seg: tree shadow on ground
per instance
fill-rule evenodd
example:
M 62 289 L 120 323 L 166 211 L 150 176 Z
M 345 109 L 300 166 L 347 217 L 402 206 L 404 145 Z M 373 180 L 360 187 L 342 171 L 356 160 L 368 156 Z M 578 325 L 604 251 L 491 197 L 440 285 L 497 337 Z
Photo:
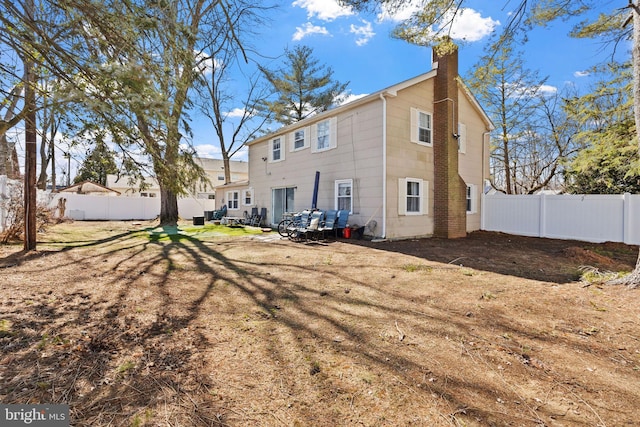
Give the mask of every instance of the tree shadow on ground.
M 635 266 L 638 255 L 638 246 L 609 242 L 600 244 L 576 241 L 519 236 L 493 232 L 478 231 L 469 234 L 464 238 L 455 239 L 429 238 L 406 240 L 375 242 L 368 240 L 349 240 L 345 242 L 386 251 L 396 252 L 421 258 L 425 260 L 529 279 L 558 283 L 566 283 L 579 280 L 584 267 L 592 267 L 604 271 L 632 271 Z
M 268 425 L 267 417 L 277 425 L 308 425 L 387 424 L 380 410 L 385 398 L 399 406 L 393 413 L 401 425 L 410 422 L 410 414 L 449 425 L 465 422 L 501 425 L 513 422 L 525 425 L 540 424 L 554 414 L 517 392 L 514 383 L 496 395 L 495 383 L 486 378 L 469 376 L 473 366 L 483 362 L 494 375 L 498 372 L 487 354 L 495 347 L 495 334 L 510 335 L 505 359 L 520 363 L 518 375 L 532 375 L 535 369 L 522 362 L 533 358 L 524 348 L 538 348 L 553 336 L 533 332 L 527 323 L 501 315 L 498 307 L 487 317 L 479 309 L 435 303 L 440 296 L 400 292 L 407 283 L 439 280 L 431 271 L 404 272 L 381 262 L 376 266 L 352 257 L 336 247 L 299 245 L 288 255 L 278 255 L 285 247 L 274 244 L 255 245 L 250 252 L 243 241 L 207 242 L 166 229 L 167 236 L 121 234 L 84 246 L 48 252 L 49 257 L 67 255 L 53 265 L 40 266 L 33 257 L 6 270 L 65 279 L 62 287 L 54 280 L 47 286 L 29 287 L 26 293 L 8 297 L 1 315 L 11 325 L 1 337 L 3 366 L 1 397 L 5 403 L 41 402 L 70 404 L 75 425 Z M 583 353 L 591 352 L 588 342 L 576 334 L 562 343 Z M 463 353 L 456 371 L 445 360 L 455 353 Z M 386 381 L 372 397 L 362 390 L 375 388 L 382 377 Z M 266 409 L 254 410 L 248 407 L 266 405 L 263 399 L 279 403 Z M 555 377 L 557 391 L 564 380 L 559 373 L 544 372 Z M 430 336 L 439 349 L 417 339 Z M 264 388 L 264 384 L 276 384 L 275 389 Z

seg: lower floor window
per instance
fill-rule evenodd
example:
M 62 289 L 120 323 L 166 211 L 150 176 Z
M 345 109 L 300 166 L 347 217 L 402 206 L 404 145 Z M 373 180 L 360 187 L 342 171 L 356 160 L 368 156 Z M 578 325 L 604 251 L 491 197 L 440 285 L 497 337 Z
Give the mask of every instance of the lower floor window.
M 400 215 L 420 215 L 425 213 L 424 209 L 426 197 L 427 182 L 423 180 L 414 178 L 403 178 L 399 180 L 399 192 L 398 209 Z
M 227 206 L 229 210 L 231 210 L 238 209 L 239 205 L 239 192 L 235 191 L 229 191 L 231 192 L 227 192 Z
M 352 212 L 352 191 L 353 183 L 351 179 L 346 180 L 339 180 L 335 182 L 335 206 L 337 210 L 344 210 Z
M 476 185 L 468 184 L 466 190 L 466 210 L 469 214 L 477 212 L 477 194 Z

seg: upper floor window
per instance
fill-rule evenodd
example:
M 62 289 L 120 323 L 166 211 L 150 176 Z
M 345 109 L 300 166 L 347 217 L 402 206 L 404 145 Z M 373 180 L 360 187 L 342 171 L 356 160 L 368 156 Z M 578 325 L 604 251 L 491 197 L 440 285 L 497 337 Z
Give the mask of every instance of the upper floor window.
M 311 137 L 312 151 L 317 152 L 329 150 L 337 147 L 337 119 L 334 117 L 317 123 L 310 128 L 312 133 Z
M 294 132 L 294 137 L 293 146 L 294 150 L 298 150 L 304 148 L 306 144 L 305 143 L 305 129 L 299 129 Z
M 399 200 L 398 209 L 400 215 L 421 215 L 426 213 L 424 208 L 426 200 L 427 182 L 423 180 L 414 178 L 403 178 L 399 180 Z
M 329 148 L 330 138 L 330 125 L 328 120 L 318 123 L 317 128 L 317 147 L 316 145 L 317 150 L 324 150 Z
M 284 152 L 283 148 L 284 142 L 284 137 L 280 136 L 271 140 L 271 145 L 270 149 L 271 159 L 274 162 L 284 160 Z
M 432 114 L 413 108 L 411 110 L 411 142 L 426 145 L 432 145 Z
M 339 180 L 335 181 L 335 206 L 337 210 L 345 210 L 351 213 L 353 204 L 352 201 L 352 194 L 353 182 L 350 178 L 346 180 Z

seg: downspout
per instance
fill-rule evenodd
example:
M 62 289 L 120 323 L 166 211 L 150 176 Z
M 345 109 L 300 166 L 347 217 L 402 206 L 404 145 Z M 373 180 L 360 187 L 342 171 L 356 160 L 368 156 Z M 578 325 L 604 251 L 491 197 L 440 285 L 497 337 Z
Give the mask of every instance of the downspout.
M 485 149 L 487 142 L 487 138 L 491 133 L 491 131 L 487 131 L 482 133 L 482 177 L 481 181 L 482 185 L 481 190 L 481 204 L 480 209 L 481 221 L 480 230 L 486 230 L 486 223 L 485 187 L 485 180 L 490 178 L 485 178 L 486 174 L 485 164 L 485 155 L 486 151 Z M 489 158 L 486 159 L 488 162 Z
M 382 232 L 381 239 L 386 239 L 387 201 L 387 137 L 387 102 L 383 92 L 379 94 L 380 98 L 383 102 L 382 123 L 382 195 Z

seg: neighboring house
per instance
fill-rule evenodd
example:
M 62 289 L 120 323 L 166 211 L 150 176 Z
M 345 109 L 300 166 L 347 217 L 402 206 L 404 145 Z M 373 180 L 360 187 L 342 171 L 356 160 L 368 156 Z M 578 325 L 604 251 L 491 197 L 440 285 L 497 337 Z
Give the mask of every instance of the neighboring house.
M 108 174 L 106 184 L 108 188 L 119 191 L 122 196 L 135 197 L 160 197 L 160 191 L 158 183 L 156 179 L 152 177 L 144 177 L 144 188 L 142 189 L 139 181 L 137 181 L 132 177 L 128 175 L 122 175 Z
M 481 195 L 485 179 L 489 179 L 489 134 L 494 126 L 458 75 L 458 58 L 456 53 L 435 59 L 431 71 L 349 103 L 298 122 L 249 143 L 249 181 L 228 184 L 218 188 L 223 197 L 218 196 L 216 207 L 227 203 L 230 215 L 240 215 L 251 207 L 265 207 L 268 211 L 266 224 L 276 225 L 284 212 L 298 211 L 311 207 L 316 171 L 320 173 L 317 202 L 318 209 L 348 209 L 351 213 L 348 224 L 365 226 L 365 234 L 378 238 L 407 238 L 429 236 L 452 238 L 465 236 L 467 232 L 480 229 Z
M 83 181 L 83 182 L 71 185 L 71 186 L 58 190 L 58 192 L 63 193 L 71 193 L 87 195 L 110 196 L 119 196 L 120 192 L 91 181 Z
M 124 196 L 147 197 L 160 197 L 160 189 L 157 180 L 152 177 L 145 177 L 144 182 L 144 189 L 140 189 L 140 182 L 130 182 L 132 177 L 125 175 L 107 175 L 107 187 L 118 191 Z M 211 182 L 208 184 L 198 184 L 196 191 L 195 198 L 200 199 L 215 199 L 215 187 L 224 182 L 224 165 L 222 159 L 199 158 L 197 159 Z M 231 175 L 231 181 L 246 181 L 248 178 L 248 166 L 247 162 L 241 161 L 230 161 Z
M 223 160 L 219 159 L 204 158 L 200 158 L 200 163 L 207 175 L 210 181 L 210 185 L 200 185 L 197 191 L 197 198 L 215 198 L 215 187 L 225 183 L 224 165 Z M 230 160 L 230 178 L 231 182 L 239 182 L 248 180 L 248 163 L 245 161 L 236 161 Z

